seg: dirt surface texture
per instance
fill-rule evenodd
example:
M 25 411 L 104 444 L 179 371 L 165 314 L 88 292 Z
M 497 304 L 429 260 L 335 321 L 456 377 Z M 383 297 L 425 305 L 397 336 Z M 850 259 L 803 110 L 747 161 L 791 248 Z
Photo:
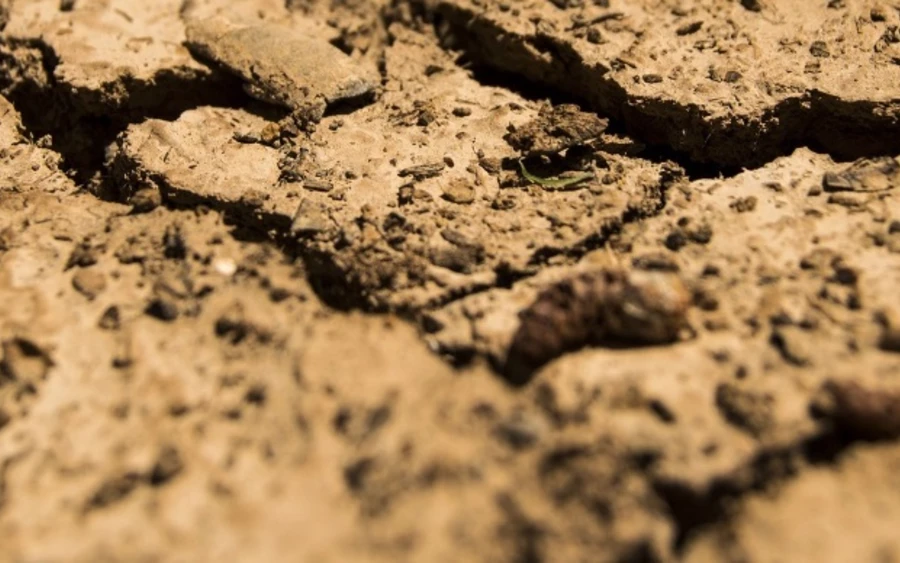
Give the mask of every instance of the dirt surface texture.
M 0 562 L 176 561 L 771 562 L 900 561 L 900 119 L 900 7 L 875 0 L 592 0 L 0 0 Z

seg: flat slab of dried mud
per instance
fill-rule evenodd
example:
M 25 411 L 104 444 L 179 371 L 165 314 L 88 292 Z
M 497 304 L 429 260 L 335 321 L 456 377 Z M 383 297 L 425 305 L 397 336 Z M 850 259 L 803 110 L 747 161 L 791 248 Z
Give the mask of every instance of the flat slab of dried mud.
M 878 2 L 546 2 L 257 0 L 166 2 L 42 0 L 0 3 L 0 535 L 1 561 L 772 561 L 900 560 L 897 460 L 900 455 L 900 105 L 900 11 Z M 336 63 L 316 79 L 304 72 L 322 52 Z M 295 37 L 269 58 L 265 46 L 278 37 Z M 194 35 L 194 29 L 251 30 L 229 35 Z

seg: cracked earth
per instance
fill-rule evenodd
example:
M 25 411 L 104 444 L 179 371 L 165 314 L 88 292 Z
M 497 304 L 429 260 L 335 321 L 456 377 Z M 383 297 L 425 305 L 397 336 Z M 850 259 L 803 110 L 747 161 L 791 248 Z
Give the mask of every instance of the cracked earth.
M 900 561 L 900 8 L 877 0 L 158 0 L 0 0 L 0 561 L 370 561 L 649 562 Z

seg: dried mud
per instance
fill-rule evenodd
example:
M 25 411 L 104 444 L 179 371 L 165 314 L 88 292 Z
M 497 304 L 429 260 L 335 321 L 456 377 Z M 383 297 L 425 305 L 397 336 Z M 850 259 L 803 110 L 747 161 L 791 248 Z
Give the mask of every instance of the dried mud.
M 900 472 L 900 120 L 900 10 L 878 2 L 703 2 L 198 0 L 141 3 L 133 0 L 0 0 L 0 561 L 795 561 L 900 560 Z

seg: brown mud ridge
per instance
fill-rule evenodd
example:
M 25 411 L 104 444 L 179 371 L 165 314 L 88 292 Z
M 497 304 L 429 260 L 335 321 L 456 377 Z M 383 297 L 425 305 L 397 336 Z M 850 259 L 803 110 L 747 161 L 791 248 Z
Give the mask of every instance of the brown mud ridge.
M 888 2 L 477 0 L 0 0 L 0 561 L 854 561 L 900 561 L 900 176 L 900 10 Z

